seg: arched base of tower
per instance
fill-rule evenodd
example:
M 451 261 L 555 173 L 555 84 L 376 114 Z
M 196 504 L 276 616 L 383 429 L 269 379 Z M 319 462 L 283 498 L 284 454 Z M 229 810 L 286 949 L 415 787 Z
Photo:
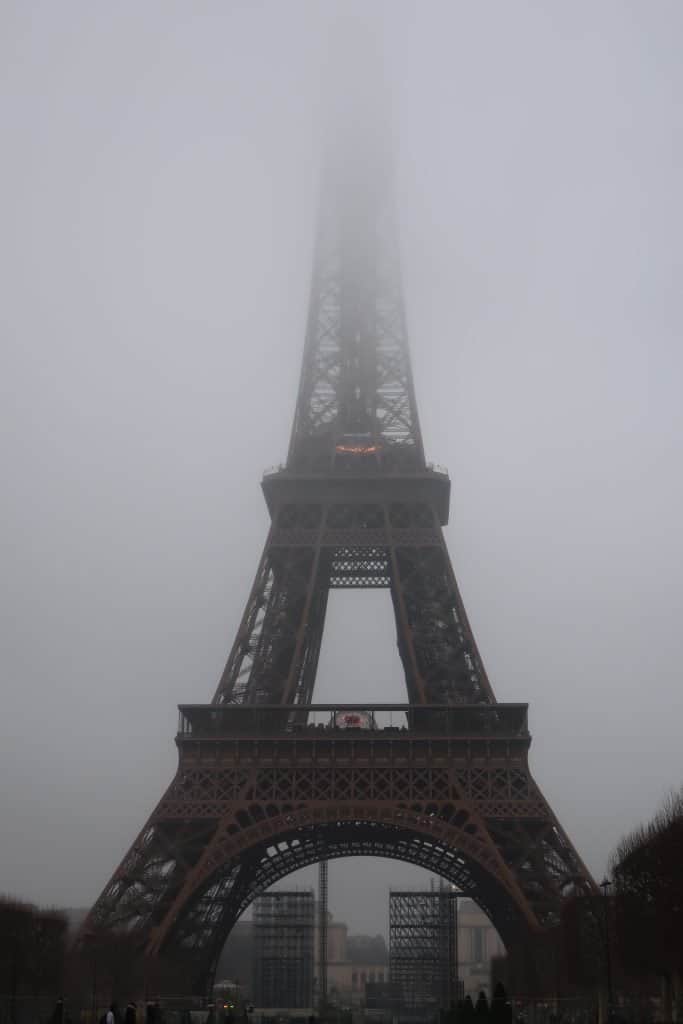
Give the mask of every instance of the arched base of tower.
M 561 922 L 563 906 L 576 894 L 592 895 L 596 888 L 528 771 L 528 737 L 525 705 L 396 707 L 408 725 L 351 730 L 334 726 L 340 715 L 358 714 L 357 709 L 323 709 L 333 723 L 329 726 L 308 725 L 305 718 L 316 712 L 315 704 L 302 712 L 282 707 L 205 705 L 182 709 L 179 772 L 85 922 L 78 942 L 103 933 L 120 935 L 144 952 L 144 960 L 158 972 L 157 986 L 167 977 L 193 991 L 205 992 L 228 932 L 256 895 L 295 870 L 325 859 L 353 856 L 387 857 L 408 862 L 441 876 L 474 899 L 489 916 L 508 949 L 530 950 L 535 935 L 549 935 Z M 539 970 L 524 967 L 529 986 L 540 987 Z M 376 723 L 379 710 L 369 706 L 362 713 Z

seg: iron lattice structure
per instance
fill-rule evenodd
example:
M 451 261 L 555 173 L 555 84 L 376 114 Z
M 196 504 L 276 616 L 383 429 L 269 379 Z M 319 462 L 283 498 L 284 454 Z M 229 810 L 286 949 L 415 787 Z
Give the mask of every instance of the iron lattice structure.
M 457 892 L 442 886 L 436 891 L 391 891 L 389 902 L 390 942 L 390 981 L 400 994 L 401 1005 L 407 1010 L 419 1011 L 433 1014 L 440 1009 L 447 1009 L 458 999 L 459 989 L 457 975 Z
M 314 936 L 314 899 L 312 891 L 275 891 L 259 895 L 254 902 L 254 945 L 253 990 L 255 1003 L 261 1008 L 313 1008 Z
M 246 607 L 213 702 L 181 708 L 176 776 L 94 906 L 82 930 L 81 942 L 101 930 L 124 930 L 146 951 L 145 963 L 159 980 L 168 964 L 175 992 L 183 971 L 187 988 L 205 990 L 230 927 L 256 895 L 298 867 L 341 856 L 368 855 L 404 859 L 439 874 L 478 901 L 510 948 L 557 925 L 565 898 L 576 890 L 593 893 L 594 883 L 528 771 L 527 705 L 497 704 L 470 627 L 442 532 L 449 516 L 449 476 L 425 461 L 409 359 L 388 160 L 376 137 L 363 151 L 348 142 L 344 161 L 331 156 L 325 170 L 305 347 L 295 416 L 286 464 L 262 479 L 271 525 Z M 396 725 L 386 722 L 386 708 L 325 708 L 311 704 L 329 590 L 333 588 L 385 587 L 390 591 L 409 703 L 394 708 Z

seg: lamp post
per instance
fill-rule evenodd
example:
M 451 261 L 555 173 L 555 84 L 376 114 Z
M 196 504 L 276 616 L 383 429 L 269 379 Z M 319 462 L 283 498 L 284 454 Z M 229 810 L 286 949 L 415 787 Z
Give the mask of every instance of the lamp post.
M 611 1018 L 613 1009 L 613 994 L 609 921 L 609 889 L 612 883 L 606 876 L 600 884 L 603 895 L 604 927 L 605 957 L 607 988 L 607 1012 L 608 1022 Z

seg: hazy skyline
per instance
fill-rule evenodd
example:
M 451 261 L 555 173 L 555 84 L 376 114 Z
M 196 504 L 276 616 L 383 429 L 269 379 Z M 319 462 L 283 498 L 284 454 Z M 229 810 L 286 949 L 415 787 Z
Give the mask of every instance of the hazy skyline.
M 75 1 L 62 5 L 8 2 L 0 11 L 3 273 L 0 460 L 3 476 L 0 774 L 0 890 L 48 904 L 86 906 L 95 899 L 173 776 L 177 703 L 210 700 L 235 633 L 268 528 L 259 475 L 286 454 L 302 354 L 333 20 L 347 6 L 324 3 L 124 3 L 97 6 Z M 474 4 L 386 2 L 359 8 L 379 27 L 394 129 L 405 298 L 417 397 L 427 455 L 451 470 L 452 499 L 447 541 L 473 629 L 498 700 L 529 701 L 532 773 L 591 871 L 601 878 L 612 846 L 681 782 L 682 441 L 681 70 L 683 11 L 677 3 Z M 401 699 L 404 693 L 388 593 L 332 592 L 315 699 Z M 420 884 L 421 873 L 405 864 L 332 864 L 331 906 L 355 930 L 382 931 L 389 885 Z

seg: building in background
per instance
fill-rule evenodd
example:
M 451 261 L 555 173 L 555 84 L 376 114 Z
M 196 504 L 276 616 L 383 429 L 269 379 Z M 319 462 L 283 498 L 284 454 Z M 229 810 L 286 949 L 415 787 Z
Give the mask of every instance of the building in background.
M 378 934 L 374 936 L 359 935 L 348 937 L 348 953 L 351 963 L 351 982 L 352 1002 L 356 1004 L 363 1002 L 367 1004 L 368 990 L 370 986 L 385 985 L 389 983 L 389 954 L 387 944 L 384 936 Z
M 349 936 L 346 923 L 334 920 L 333 915 L 328 912 L 327 941 L 328 959 L 327 970 L 328 998 L 331 1003 L 341 1007 L 359 1007 L 365 1004 L 367 984 L 384 983 L 388 981 L 389 972 L 387 944 L 383 936 Z M 316 981 L 319 976 L 319 966 L 316 959 Z
M 341 1006 L 360 1006 L 364 1000 L 366 983 L 385 982 L 388 978 L 388 950 L 383 936 L 348 935 L 347 924 L 335 921 L 329 914 L 328 933 L 328 962 L 332 964 L 331 971 L 328 965 L 328 986 L 331 1002 Z M 248 1001 L 256 1003 L 253 968 L 255 955 L 254 921 L 249 919 L 238 921 L 232 930 L 219 959 L 216 977 L 219 982 L 233 981 L 238 984 L 241 996 Z M 317 935 L 314 939 L 315 960 L 314 975 L 314 1003 L 318 988 Z
M 389 958 L 387 944 L 383 935 L 350 935 L 346 924 L 328 914 L 328 992 L 331 1002 L 339 1006 L 359 1007 L 368 1004 L 368 986 L 389 985 Z M 471 899 L 460 897 L 458 901 L 458 918 L 457 941 L 458 955 L 457 974 L 465 992 L 475 999 L 481 989 L 491 996 L 490 972 L 492 959 L 496 960 L 506 955 L 503 944 L 488 918 Z M 259 1005 L 254 989 L 255 931 L 253 919 L 242 919 L 232 930 L 219 961 L 216 979 L 236 981 L 244 998 Z M 313 968 L 314 984 L 317 973 L 317 908 L 314 908 Z M 312 1005 L 315 1006 L 315 986 Z M 372 989 L 374 999 L 378 990 Z
M 474 1000 L 480 991 L 484 991 L 489 999 L 491 995 L 491 960 L 505 955 L 505 947 L 489 919 L 473 900 L 466 898 L 458 898 L 458 975 L 463 987 L 465 995 L 469 994 Z

